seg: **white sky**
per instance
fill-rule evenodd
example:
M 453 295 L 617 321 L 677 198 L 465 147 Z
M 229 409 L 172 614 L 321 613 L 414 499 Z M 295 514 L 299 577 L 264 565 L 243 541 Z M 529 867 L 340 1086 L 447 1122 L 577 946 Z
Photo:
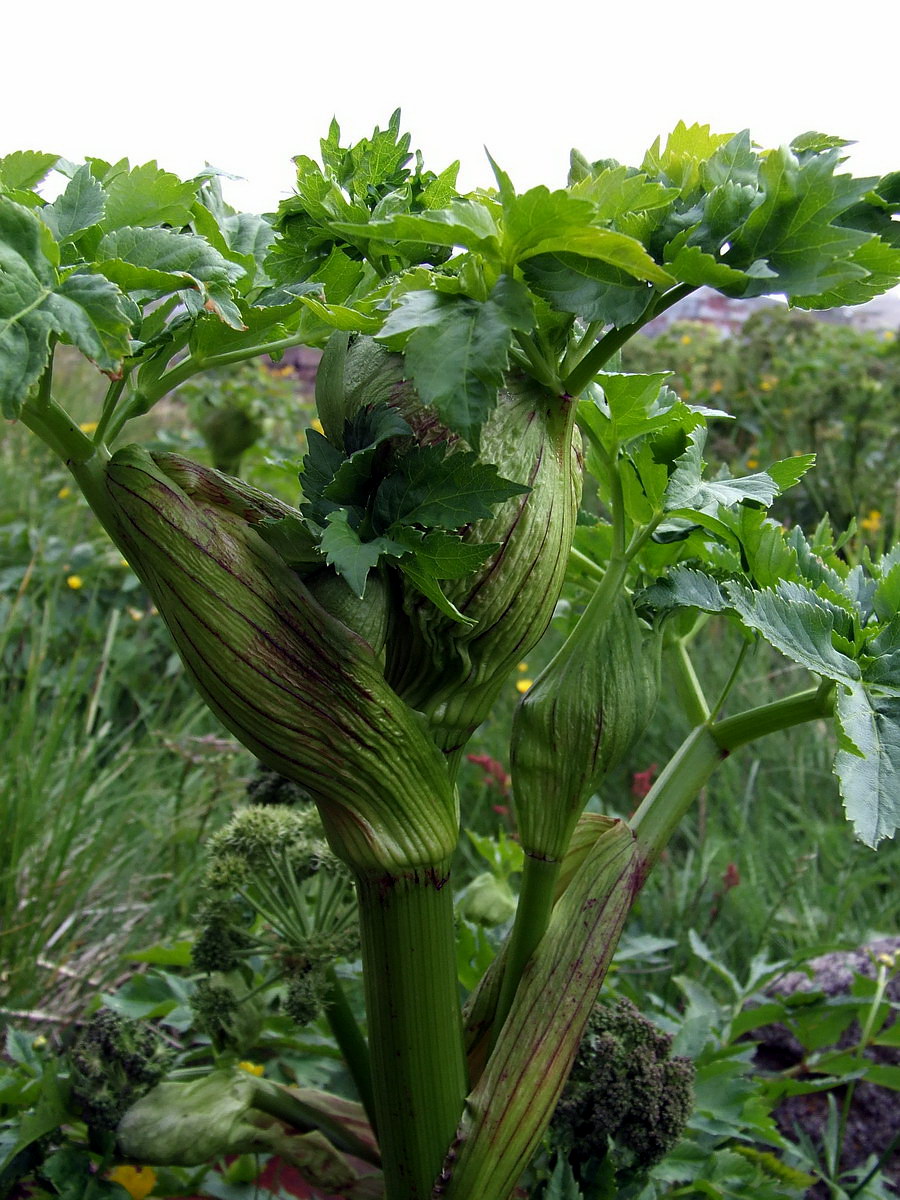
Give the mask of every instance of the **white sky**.
M 142 162 L 151 159 L 183 176 L 209 162 L 248 181 L 227 186 L 226 195 L 238 208 L 269 211 L 292 187 L 294 153 L 318 154 L 318 140 L 335 114 L 348 141 L 386 123 L 394 107 L 433 171 L 461 158 L 463 189 L 493 182 L 482 150 L 486 145 L 520 190 L 538 183 L 563 186 L 572 144 L 591 158 L 614 157 L 635 166 L 652 140 L 683 118 L 727 133 L 746 127 L 764 145 L 777 145 L 811 128 L 857 140 L 848 167 L 866 175 L 900 169 L 897 82 L 900 65 L 900 1 L 868 0 L 838 9 L 810 0 L 695 0 L 621 0 L 614 8 L 600 0 L 559 0 L 501 5 L 494 0 L 265 0 L 233 7 L 224 0 L 188 0 L 178 5 L 132 0 L 8 0 L 0 25 L 0 156 L 14 149 L 43 149 L 78 161 L 89 155 Z

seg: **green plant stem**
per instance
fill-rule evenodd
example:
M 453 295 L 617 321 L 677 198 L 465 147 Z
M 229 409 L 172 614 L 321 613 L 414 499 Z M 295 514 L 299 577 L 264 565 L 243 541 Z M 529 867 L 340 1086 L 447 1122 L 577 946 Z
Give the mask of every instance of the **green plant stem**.
M 695 290 L 692 285 L 682 284 L 657 297 L 640 319 L 630 324 L 609 330 L 578 363 L 562 381 L 565 391 L 577 397 L 619 349 L 636 333 L 651 320 Z
M 428 1200 L 457 1127 L 467 1089 L 455 954 L 453 902 L 447 863 L 399 876 L 360 876 L 357 880 L 374 1102 L 385 1177 L 385 1200 Z
M 63 408 L 48 396 L 38 401 L 26 403 L 20 413 L 20 420 L 48 445 L 67 465 L 86 462 L 94 455 L 95 446 Z
M 326 976 L 328 987 L 326 998 L 326 1017 L 345 1062 L 356 1086 L 359 1097 L 370 1123 L 377 1136 L 377 1127 L 369 1049 L 334 967 L 327 968 Z
M 631 825 L 637 839 L 640 860 L 639 886 L 643 883 L 692 803 L 715 769 L 736 748 L 774 732 L 830 715 L 833 705 L 833 686 L 826 680 L 823 685 L 744 712 L 718 722 L 707 721 L 692 730 L 662 772 L 632 818 Z
M 693 665 L 686 642 L 683 638 L 679 638 L 668 648 L 671 661 L 675 667 L 675 684 L 679 699 L 687 717 L 695 725 L 705 724 L 710 716 L 710 709 Z
M 199 372 L 245 361 L 265 354 L 268 355 L 292 348 L 305 342 L 307 335 L 305 331 L 266 343 L 261 343 L 205 357 L 188 356 L 159 377 L 152 385 L 141 389 L 145 400 L 151 405 L 167 393 Z
M 542 859 L 526 854 L 514 926 L 509 940 L 500 993 L 493 1025 L 493 1038 L 496 1039 L 511 1008 L 524 969 L 545 932 L 551 916 L 561 865 L 559 861 Z

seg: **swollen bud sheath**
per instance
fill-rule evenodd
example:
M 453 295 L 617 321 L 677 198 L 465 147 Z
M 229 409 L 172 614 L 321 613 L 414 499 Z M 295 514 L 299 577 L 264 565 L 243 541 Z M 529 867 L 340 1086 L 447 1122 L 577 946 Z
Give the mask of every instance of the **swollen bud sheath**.
M 328 612 L 253 528 L 279 502 L 202 467 L 129 447 L 117 452 L 106 467 L 106 485 L 124 553 L 150 592 L 200 693 L 222 722 L 263 762 L 304 786 L 317 801 L 332 849 L 359 871 L 396 872 L 442 863 L 451 853 L 457 838 L 456 804 L 444 762 L 414 715 L 385 682 L 378 658 L 369 643 Z
M 660 636 L 642 624 L 627 596 L 621 594 L 610 603 L 602 589 L 597 591 L 565 644 L 518 703 L 513 719 L 510 767 L 516 816 L 523 849 L 535 858 L 562 860 L 583 806 L 604 775 L 619 763 L 649 723 L 659 694 Z
M 499 505 L 493 515 L 460 530 L 464 543 L 497 547 L 478 569 L 462 578 L 441 581 L 445 596 L 471 624 L 451 620 L 401 576 L 401 604 L 394 613 L 386 649 L 386 675 L 397 692 L 413 707 L 427 715 L 435 742 L 446 751 L 458 750 L 488 714 L 511 670 L 545 633 L 561 589 L 580 499 L 582 474 L 578 434 L 574 426 L 574 406 L 568 397 L 553 394 L 528 377 L 510 374 L 481 432 L 479 460 L 496 465 L 501 476 L 530 488 Z M 441 443 L 465 449 L 467 444 L 444 425 L 433 407 L 423 404 L 405 374 L 404 358 L 366 337 L 351 341 L 336 334 L 323 357 L 317 393 L 320 417 L 330 439 L 340 446 L 345 422 L 366 405 L 388 403 L 407 421 L 419 446 Z

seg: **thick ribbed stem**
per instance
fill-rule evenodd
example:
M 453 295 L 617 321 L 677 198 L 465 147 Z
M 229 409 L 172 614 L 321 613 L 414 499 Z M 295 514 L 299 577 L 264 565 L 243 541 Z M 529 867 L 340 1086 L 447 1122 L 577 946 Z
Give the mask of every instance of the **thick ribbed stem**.
M 385 1178 L 385 1200 L 427 1200 L 455 1134 L 467 1089 L 456 966 L 452 898 L 447 864 L 399 876 L 363 877 L 357 881 L 375 1110 Z

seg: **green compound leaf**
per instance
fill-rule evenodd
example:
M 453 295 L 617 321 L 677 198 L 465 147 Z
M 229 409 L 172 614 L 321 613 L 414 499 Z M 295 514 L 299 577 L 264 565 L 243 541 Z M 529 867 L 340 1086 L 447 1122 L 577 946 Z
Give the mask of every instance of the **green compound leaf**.
M 527 492 L 529 487 L 501 478 L 495 465 L 480 463 L 474 451 L 447 453 L 445 445 L 414 447 L 405 457 L 399 469 L 382 482 L 375 497 L 374 516 L 377 525 L 382 529 L 397 524 L 456 529 L 492 515 L 492 507 L 515 495 Z
M 638 321 L 656 294 L 653 286 L 597 258 L 589 258 L 579 254 L 554 252 L 538 254 L 528 258 L 522 265 L 524 275 L 532 289 L 556 310 L 578 315 L 588 322 L 600 321 L 620 327 Z
M 576 254 L 601 261 L 635 278 L 668 287 L 675 283 L 673 277 L 650 256 L 639 241 L 627 234 L 597 225 L 593 204 L 565 190 L 551 191 L 542 184 L 521 195 L 504 197 L 504 260 L 510 263 L 519 263 L 533 256 L 552 252 Z
M 864 196 L 874 181 L 834 174 L 840 156 L 837 148 L 800 162 L 788 148 L 781 148 L 762 158 L 758 171 L 762 198 L 733 237 L 725 260 L 731 263 L 749 263 L 763 259 L 778 278 L 765 279 L 763 291 L 780 291 L 787 295 L 811 296 L 828 290 L 844 280 L 863 277 L 863 270 L 848 260 L 869 237 L 863 232 L 834 224 L 835 218 Z
M 232 286 L 244 273 L 241 265 L 228 260 L 204 239 L 196 235 L 158 228 L 123 227 L 105 235 L 98 244 L 95 269 L 127 291 L 144 291 L 157 298 L 179 291 L 186 303 L 191 300 L 190 292 L 195 293 L 193 311 L 208 307 L 235 329 L 243 329 L 243 320 L 232 295 Z
M 130 349 L 130 321 L 124 297 L 113 283 L 99 276 L 79 272 L 60 279 L 57 269 L 59 250 L 48 227 L 34 212 L 0 197 L 0 395 L 4 415 L 15 419 L 23 402 L 47 362 L 51 332 L 72 343 L 104 370 L 115 374 Z
M 49 335 L 55 328 L 55 322 L 45 305 L 57 282 L 58 249 L 48 229 L 31 211 L 0 196 L 0 398 L 4 415 L 8 418 L 15 418 L 26 395 L 43 370 L 49 353 Z
M 420 291 L 406 292 L 377 335 L 393 349 L 405 348 L 406 368 L 423 402 L 433 404 L 445 422 L 477 449 L 480 429 L 493 407 L 508 359 L 514 330 L 529 330 L 535 321 L 530 299 L 524 284 L 502 275 L 484 302 L 466 296 Z
M 839 688 L 836 703 L 836 717 L 841 743 L 835 759 L 834 771 L 838 778 L 846 812 L 859 838 L 873 849 L 884 837 L 892 837 L 900 821 L 900 697 L 873 696 L 862 682 Z
M 483 203 L 469 199 L 452 200 L 447 208 L 418 213 L 401 213 L 391 217 L 364 223 L 334 223 L 332 227 L 341 233 L 387 241 L 422 243 L 440 246 L 459 246 L 496 256 L 499 250 L 497 225 L 491 212 Z
M 770 506 L 782 488 L 773 476 L 766 472 L 759 472 L 738 478 L 722 478 L 707 481 L 702 477 L 705 464 L 702 454 L 706 439 L 706 429 L 698 429 L 691 436 L 688 447 L 678 460 L 666 490 L 665 511 L 690 510 L 715 515 L 720 505 L 730 507 L 744 501 L 751 501 L 766 507 Z M 791 474 L 779 463 L 782 477 L 789 480 Z

